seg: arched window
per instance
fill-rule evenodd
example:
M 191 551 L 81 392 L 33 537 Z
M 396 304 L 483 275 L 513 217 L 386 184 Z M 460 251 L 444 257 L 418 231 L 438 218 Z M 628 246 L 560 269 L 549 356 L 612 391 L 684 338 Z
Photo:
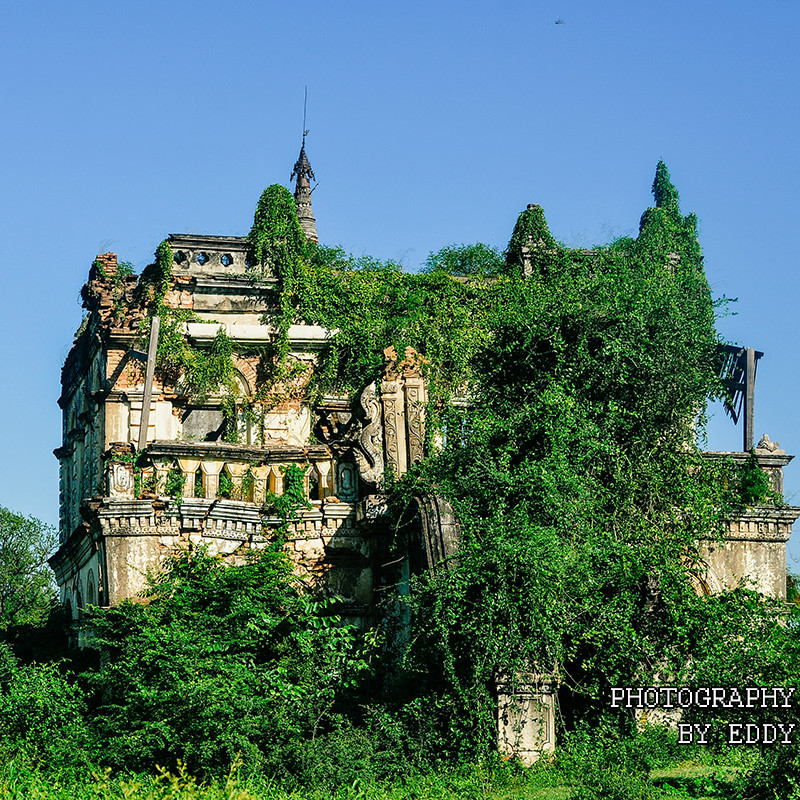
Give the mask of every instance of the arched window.
M 232 386 L 221 386 L 216 394 L 206 397 L 202 403 L 195 402 L 191 397 L 182 416 L 182 438 L 186 440 L 205 441 L 234 441 L 244 444 L 252 444 L 258 441 L 257 425 L 252 425 L 253 415 L 247 411 L 247 403 L 253 392 L 242 372 L 234 370 Z M 178 381 L 178 389 L 181 393 L 188 394 L 188 390 L 184 382 Z
M 95 580 L 93 571 L 90 569 L 88 573 L 87 580 L 86 602 L 88 606 L 96 605 L 97 601 L 95 593 Z
M 311 501 L 317 501 L 321 500 L 320 482 L 317 472 L 313 469 L 307 474 L 308 486 L 308 496 Z

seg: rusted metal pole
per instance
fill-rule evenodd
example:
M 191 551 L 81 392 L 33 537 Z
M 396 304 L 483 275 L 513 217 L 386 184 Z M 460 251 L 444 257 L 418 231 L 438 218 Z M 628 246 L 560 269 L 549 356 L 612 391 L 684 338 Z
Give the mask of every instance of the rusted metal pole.
M 157 315 L 152 318 L 145 377 L 145 381 L 140 422 L 140 429 L 137 449 L 141 451 L 146 447 L 149 422 L 149 416 L 153 385 L 154 373 L 160 325 L 160 320 Z

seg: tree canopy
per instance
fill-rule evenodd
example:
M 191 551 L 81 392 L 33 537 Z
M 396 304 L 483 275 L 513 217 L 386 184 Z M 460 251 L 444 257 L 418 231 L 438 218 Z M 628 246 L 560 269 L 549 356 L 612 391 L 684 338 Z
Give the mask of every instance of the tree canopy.
M 56 533 L 52 527 L 33 517 L 20 515 L 0 506 L 0 625 L 6 627 L 10 625 L 36 621 L 47 615 L 55 599 L 55 589 L 51 572 L 46 559 L 57 543 Z

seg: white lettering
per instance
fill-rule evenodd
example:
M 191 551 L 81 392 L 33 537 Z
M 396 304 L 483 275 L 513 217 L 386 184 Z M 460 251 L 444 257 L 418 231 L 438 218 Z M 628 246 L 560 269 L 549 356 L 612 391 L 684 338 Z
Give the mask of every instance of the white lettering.
M 742 728 L 742 723 L 728 723 L 728 729 L 727 744 L 742 744 L 741 732 Z
M 678 725 L 679 733 L 678 744 L 691 744 L 693 741 L 693 730 L 694 728 L 693 724 L 687 723 L 679 723 Z
M 778 723 L 778 726 L 781 730 L 782 735 L 781 744 L 791 744 L 792 742 L 791 735 L 796 725 L 795 723 L 785 725 L 781 723 Z

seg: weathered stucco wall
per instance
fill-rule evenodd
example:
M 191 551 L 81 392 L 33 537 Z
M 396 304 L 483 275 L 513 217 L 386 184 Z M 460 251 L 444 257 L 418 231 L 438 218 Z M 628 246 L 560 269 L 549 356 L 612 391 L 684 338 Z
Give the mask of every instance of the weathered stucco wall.
M 713 594 L 743 585 L 775 598 L 786 600 L 786 545 L 791 535 L 792 525 L 798 516 L 798 509 L 791 507 L 762 506 L 742 512 L 736 519 L 728 521 L 724 542 L 702 542 L 700 553 L 707 567 L 705 581 L 708 590 Z

